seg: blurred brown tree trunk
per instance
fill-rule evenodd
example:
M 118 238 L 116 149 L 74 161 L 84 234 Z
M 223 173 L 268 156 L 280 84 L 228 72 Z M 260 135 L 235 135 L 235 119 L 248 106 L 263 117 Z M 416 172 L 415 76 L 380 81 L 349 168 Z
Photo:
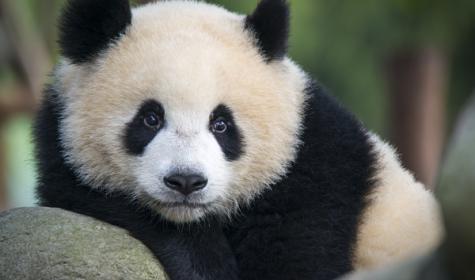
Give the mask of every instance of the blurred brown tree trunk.
M 390 114 L 392 139 L 397 147 L 404 165 L 415 174 L 416 178 L 431 189 L 434 185 L 438 170 L 444 138 L 445 122 L 445 116 L 444 103 L 448 77 L 446 54 L 439 49 L 427 48 L 424 49 L 401 51 L 395 53 L 391 56 L 386 65 L 390 96 Z

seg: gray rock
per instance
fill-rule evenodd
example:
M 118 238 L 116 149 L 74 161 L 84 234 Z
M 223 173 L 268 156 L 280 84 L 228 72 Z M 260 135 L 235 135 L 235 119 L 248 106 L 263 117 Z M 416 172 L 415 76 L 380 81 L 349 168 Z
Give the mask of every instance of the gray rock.
M 454 138 L 452 140 L 451 147 L 447 153 L 444 167 L 442 170 L 440 184 L 437 190 L 438 195 L 442 203 L 447 226 L 453 231 L 464 235 L 456 238 L 462 238 L 475 252 L 475 220 L 473 216 L 475 212 L 475 204 L 473 203 L 475 199 L 475 98 L 473 98 L 471 104 L 463 114 L 455 132 Z
M 24 280 L 79 279 L 91 280 L 98 279 L 116 279 L 132 280 L 155 279 L 159 280 L 166 279 L 161 266 L 148 249 L 141 243 L 128 235 L 126 231 L 85 216 L 53 208 L 23 208 L 5 212 L 0 215 L 0 279 L 7 280 L 26 279 Z
M 446 155 L 445 163 L 441 171 L 440 182 L 437 192 L 441 202 L 447 233 L 446 243 L 443 248 L 447 265 L 447 267 L 454 279 L 474 279 L 475 271 L 475 267 L 473 264 L 475 257 L 475 171 L 475 96 L 474 96 L 461 117 L 457 127 L 449 149 Z

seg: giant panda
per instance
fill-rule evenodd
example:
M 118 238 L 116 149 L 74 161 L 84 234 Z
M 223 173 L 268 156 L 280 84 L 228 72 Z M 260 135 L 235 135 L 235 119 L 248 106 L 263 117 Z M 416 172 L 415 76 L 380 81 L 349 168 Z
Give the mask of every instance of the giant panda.
M 287 43 L 289 30 L 289 6 L 285 0 L 262 0 L 252 14 L 245 16 L 230 12 L 221 7 L 197 1 L 160 1 L 134 8 L 125 0 L 69 0 L 60 21 L 60 44 L 62 57 L 53 74 L 53 82 L 47 87 L 36 121 L 34 133 L 36 142 L 39 174 L 37 192 L 41 206 L 61 208 L 93 217 L 123 228 L 146 245 L 163 265 L 170 279 L 333 279 L 352 270 L 369 268 L 392 262 L 433 247 L 442 236 L 437 203 L 433 196 L 402 167 L 394 150 L 370 131 L 287 56 Z

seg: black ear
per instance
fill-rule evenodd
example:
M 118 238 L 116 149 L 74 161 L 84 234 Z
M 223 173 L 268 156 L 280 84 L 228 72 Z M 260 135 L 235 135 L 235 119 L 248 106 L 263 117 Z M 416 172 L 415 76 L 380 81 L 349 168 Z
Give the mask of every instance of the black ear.
M 64 56 L 72 60 L 73 63 L 79 64 L 93 60 L 100 52 L 107 48 L 110 43 L 120 37 L 131 23 L 132 18 L 131 9 L 128 0 L 69 0 L 63 12 L 60 22 L 60 35 L 59 42 Z
M 286 0 L 262 0 L 253 14 L 247 17 L 245 27 L 250 30 L 255 34 L 258 44 L 262 54 L 265 58 L 267 62 L 284 57 L 287 53 L 289 28 L 289 6 Z

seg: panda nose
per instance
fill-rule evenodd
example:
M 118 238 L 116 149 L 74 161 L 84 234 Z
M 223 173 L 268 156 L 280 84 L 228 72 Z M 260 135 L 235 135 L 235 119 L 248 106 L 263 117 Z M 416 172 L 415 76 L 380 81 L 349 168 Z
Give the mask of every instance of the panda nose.
M 167 187 L 171 189 L 179 192 L 186 196 L 192 193 L 200 190 L 206 187 L 208 180 L 201 175 L 193 174 L 188 175 L 178 174 L 173 174 L 164 178 L 164 182 Z

